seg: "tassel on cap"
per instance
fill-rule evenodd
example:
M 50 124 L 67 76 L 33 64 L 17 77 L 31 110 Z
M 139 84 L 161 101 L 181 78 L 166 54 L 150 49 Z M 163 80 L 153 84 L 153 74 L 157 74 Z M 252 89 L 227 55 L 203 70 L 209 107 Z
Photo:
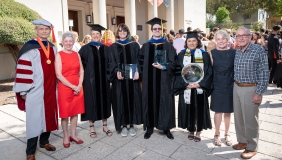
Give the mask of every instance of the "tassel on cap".
M 106 45 L 107 41 L 107 28 L 104 33 L 104 42 Z
M 162 20 L 161 18 L 161 22 L 162 34 L 162 38 L 163 36 L 163 25 Z
M 55 43 L 56 43 L 56 40 L 54 32 L 54 28 L 52 26 L 52 42 Z

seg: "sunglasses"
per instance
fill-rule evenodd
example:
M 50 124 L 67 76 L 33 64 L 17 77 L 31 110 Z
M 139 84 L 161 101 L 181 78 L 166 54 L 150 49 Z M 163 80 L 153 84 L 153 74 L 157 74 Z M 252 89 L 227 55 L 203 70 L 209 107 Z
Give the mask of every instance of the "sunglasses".
M 128 32 L 125 30 L 119 29 L 118 32 Z
M 154 31 L 160 30 L 159 31 L 163 29 L 161 28 L 153 28 Z

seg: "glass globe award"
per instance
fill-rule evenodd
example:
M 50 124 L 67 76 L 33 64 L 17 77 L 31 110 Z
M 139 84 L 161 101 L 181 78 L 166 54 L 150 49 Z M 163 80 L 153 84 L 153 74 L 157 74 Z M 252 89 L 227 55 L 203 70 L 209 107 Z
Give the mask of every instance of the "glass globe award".
M 202 67 L 198 64 L 194 63 L 191 63 L 183 67 L 182 71 L 181 72 L 182 77 L 186 83 L 192 84 L 200 82 L 203 78 L 204 76 L 204 72 Z

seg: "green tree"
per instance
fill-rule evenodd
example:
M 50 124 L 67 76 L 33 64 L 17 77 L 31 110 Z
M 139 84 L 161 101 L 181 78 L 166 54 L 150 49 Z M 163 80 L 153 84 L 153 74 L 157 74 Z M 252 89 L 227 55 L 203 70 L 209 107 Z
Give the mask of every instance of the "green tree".
M 230 0 L 225 0 L 229 2 L 228 5 L 229 10 L 233 13 L 237 13 L 242 16 L 244 20 L 244 25 L 246 20 L 247 19 L 260 8 L 260 4 L 258 0 L 247 0 L 249 1 L 243 0 L 238 0 L 234 1 Z
M 13 0 L 0 0 L 0 43 L 3 43 L 5 47 L 7 47 L 12 54 L 14 59 L 17 60 L 17 56 L 19 51 L 18 45 L 24 44 L 27 41 L 35 37 L 34 30 L 34 26 L 29 22 L 36 19 L 40 19 L 41 18 L 39 14 L 20 3 L 16 2 Z
M 212 15 L 215 15 L 216 12 L 219 7 L 223 7 L 222 3 L 220 2 L 223 0 L 206 0 L 206 12 Z
M 231 22 L 231 20 L 229 16 L 230 12 L 224 7 L 219 7 L 217 11 L 216 12 L 216 22 L 218 23 Z
M 260 5 L 260 8 L 265 9 L 267 12 L 268 13 L 272 15 L 280 17 L 281 15 L 282 17 L 282 0 L 258 0 Z
M 251 23 L 251 29 L 255 31 L 259 31 L 263 26 L 263 23 L 261 22 L 255 22 Z

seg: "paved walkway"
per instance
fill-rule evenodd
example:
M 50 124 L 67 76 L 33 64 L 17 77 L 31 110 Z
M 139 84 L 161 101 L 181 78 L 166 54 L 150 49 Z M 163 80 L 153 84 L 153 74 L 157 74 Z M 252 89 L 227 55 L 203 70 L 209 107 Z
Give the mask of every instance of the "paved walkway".
M 70 160 L 99 159 L 117 160 L 140 159 L 184 159 L 203 160 L 240 159 L 240 153 L 243 151 L 237 151 L 226 145 L 219 147 L 214 146 L 213 141 L 214 130 L 206 130 L 202 132 L 202 141 L 198 143 L 187 140 L 187 131 L 179 128 L 172 129 L 172 133 L 176 139 L 170 140 L 163 135 L 161 131 L 155 130 L 149 141 L 143 138 L 144 133 L 141 126 L 136 126 L 138 134 L 134 137 L 129 136 L 125 138 L 115 131 L 112 137 L 107 137 L 102 131 L 102 126 L 101 121 L 95 123 L 95 128 L 98 134 L 97 138 L 91 139 L 89 135 L 89 124 L 86 122 L 79 122 L 77 130 L 80 138 L 85 141 L 81 146 L 71 142 L 70 148 L 66 149 L 62 147 L 62 138 L 63 134 L 61 129 L 51 133 L 50 142 L 58 149 L 54 152 L 50 152 L 40 148 L 36 151 L 36 159 L 41 160 L 65 159 Z M 259 116 L 260 122 L 260 137 L 258 154 L 252 159 L 263 160 L 267 160 L 282 159 L 282 90 L 274 87 L 269 87 L 263 98 Z M 18 110 L 17 105 L 8 105 L 0 106 L 0 160 L 21 160 L 25 159 L 25 150 L 26 146 L 25 133 L 25 113 Z M 236 138 L 234 126 L 233 116 L 232 114 L 231 130 L 231 138 L 235 144 Z M 108 122 L 109 129 L 114 130 L 113 118 L 111 117 Z M 222 133 L 221 138 L 224 143 L 224 127 L 222 124 Z M 213 111 L 210 116 L 213 117 Z

